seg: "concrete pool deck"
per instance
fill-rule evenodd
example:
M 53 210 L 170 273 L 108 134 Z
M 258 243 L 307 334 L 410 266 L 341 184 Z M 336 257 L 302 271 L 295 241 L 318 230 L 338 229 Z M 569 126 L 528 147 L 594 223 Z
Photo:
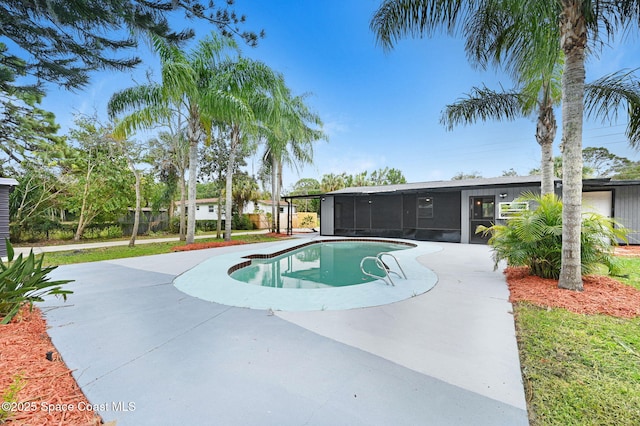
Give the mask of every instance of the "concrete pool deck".
M 419 256 L 417 262 L 434 271 L 439 282 L 427 293 L 385 306 L 335 311 L 279 312 L 233 307 L 198 299 L 181 292 L 172 284 L 175 277 L 214 256 L 247 251 L 247 246 L 240 246 L 65 266 L 53 272 L 54 279 L 76 279 L 69 287 L 74 291 L 66 303 L 53 297 L 40 305 L 50 326 L 49 335 L 90 402 L 99 406 L 104 421 L 116 420 L 118 425 L 212 424 L 229 425 L 385 425 L 390 424 L 467 425 L 528 425 L 527 414 L 508 290 L 503 275 L 493 269 L 488 246 L 432 243 L 443 249 Z M 263 243 L 265 250 L 277 243 Z

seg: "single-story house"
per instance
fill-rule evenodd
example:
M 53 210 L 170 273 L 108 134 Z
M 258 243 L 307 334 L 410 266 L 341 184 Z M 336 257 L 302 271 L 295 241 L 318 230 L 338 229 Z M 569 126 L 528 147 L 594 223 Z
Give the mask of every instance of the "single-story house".
M 208 198 L 204 199 L 196 199 L 196 220 L 217 220 L 218 216 L 218 198 Z M 251 202 L 246 203 L 242 214 L 261 213 L 271 213 L 272 205 L 272 200 L 259 200 L 255 203 Z M 287 204 L 285 201 L 280 201 L 279 206 L 280 213 L 286 213 Z M 180 209 L 180 201 L 175 202 L 175 215 L 179 215 Z M 221 218 L 225 220 L 224 209 L 224 200 L 222 200 L 222 208 L 223 210 Z M 291 213 L 295 213 L 295 207 L 293 212 Z
M 0 178 L 0 258 L 3 258 L 7 256 L 5 240 L 9 238 L 9 194 L 11 187 L 15 186 L 19 183 L 15 179 L 7 178 Z
M 540 193 L 541 181 L 540 176 L 523 176 L 425 182 L 380 186 L 346 188 L 321 195 L 320 234 L 328 236 L 369 236 L 392 237 L 431 241 L 467 243 L 486 243 L 488 238 L 474 232 L 478 225 L 490 226 L 507 218 L 515 210 L 528 207 L 513 201 L 525 192 Z M 608 179 L 584 179 L 583 184 L 583 207 L 614 218 L 632 231 L 629 236 L 630 244 L 640 244 L 640 181 L 615 181 Z M 561 196 L 562 184 L 560 180 L 555 180 L 556 193 Z

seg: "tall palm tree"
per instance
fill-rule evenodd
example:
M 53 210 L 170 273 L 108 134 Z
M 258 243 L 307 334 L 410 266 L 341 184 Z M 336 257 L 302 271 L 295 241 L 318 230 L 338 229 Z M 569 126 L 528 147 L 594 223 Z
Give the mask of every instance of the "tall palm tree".
M 235 61 L 222 64 L 213 77 L 209 89 L 213 105 L 219 99 L 227 100 L 229 106 L 223 110 L 217 109 L 209 109 L 214 113 L 207 115 L 209 128 L 223 126 L 229 130 L 228 160 L 225 187 L 225 207 L 226 215 L 224 237 L 227 241 L 231 239 L 231 225 L 233 171 L 238 154 L 247 149 L 247 145 L 253 143 L 258 139 L 260 132 L 260 123 L 267 120 L 274 112 L 274 103 L 271 99 L 276 96 L 281 84 L 282 76 L 276 73 L 262 62 L 242 57 Z
M 613 38 L 615 32 L 640 25 L 640 0 L 557 0 L 541 1 L 519 0 L 447 0 L 384 0 L 372 19 L 371 26 L 384 48 L 391 48 L 400 37 L 431 35 L 436 29 L 444 29 L 452 33 L 465 32 L 485 41 L 475 51 L 467 46 L 467 55 L 484 60 L 494 60 L 506 65 L 507 69 L 517 74 L 523 71 L 523 64 L 536 62 L 532 69 L 544 69 L 556 52 L 562 49 L 565 59 L 562 81 L 563 222 L 562 267 L 558 287 L 582 291 L 581 256 L 582 143 L 585 84 L 585 52 L 589 43 L 591 51 L 596 51 Z
M 214 98 L 218 93 L 209 90 L 210 80 L 214 70 L 223 62 L 223 55 L 237 48 L 232 39 L 213 34 L 201 40 L 193 50 L 187 54 L 159 37 L 152 37 L 153 48 L 160 57 L 162 81 L 125 89 L 113 95 L 108 104 L 109 113 L 112 118 L 124 113 L 130 113 L 121 118 L 115 130 L 116 134 L 124 135 L 140 129 L 148 128 L 171 120 L 173 112 L 177 111 L 185 117 L 187 138 L 189 142 L 189 170 L 186 244 L 193 244 L 195 236 L 196 183 L 198 160 L 198 146 L 203 136 L 203 111 L 210 116 L 217 110 L 225 110 L 230 100 L 224 97 Z
M 276 97 L 271 99 L 275 102 L 273 112 L 263 124 L 263 133 L 266 139 L 265 151 L 263 158 L 271 172 L 272 198 L 272 231 L 280 233 L 280 220 L 279 207 L 282 185 L 282 170 L 285 163 L 296 167 L 300 164 L 308 164 L 313 162 L 313 142 L 326 137 L 320 128 L 322 124 L 320 117 L 309 109 L 305 102 L 307 95 L 293 96 L 282 80 L 282 86 Z

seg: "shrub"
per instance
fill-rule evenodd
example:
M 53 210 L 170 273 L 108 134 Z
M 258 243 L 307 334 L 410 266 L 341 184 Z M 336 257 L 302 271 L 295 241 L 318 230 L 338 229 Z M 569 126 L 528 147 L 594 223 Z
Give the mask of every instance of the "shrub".
M 232 229 L 237 230 L 252 230 L 253 228 L 253 224 L 250 219 L 248 215 L 242 215 L 234 214 L 232 220 Z
M 48 274 L 58 266 L 42 267 L 44 254 L 36 258 L 32 250 L 25 259 L 21 253 L 14 261 L 14 250 L 7 238 L 6 243 L 8 261 L 6 263 L 0 260 L 0 317 L 4 317 L 0 324 L 8 324 L 24 304 L 29 304 L 31 309 L 34 302 L 42 302 L 45 295 L 61 295 L 66 301 L 66 296 L 73 291 L 63 290 L 61 286 L 73 280 L 49 281 Z
M 532 274 L 540 277 L 558 279 L 560 274 L 562 246 L 562 202 L 554 193 L 543 196 L 527 193 L 516 201 L 527 201 L 536 205 L 535 209 L 523 211 L 507 220 L 506 224 L 495 224 L 490 227 L 479 226 L 475 233 L 492 234 L 489 243 L 493 249 L 493 257 L 496 269 L 500 261 L 506 260 L 510 266 L 527 266 Z M 582 271 L 583 275 L 595 272 L 600 265 L 606 266 L 610 272 L 615 272 L 613 253 L 613 246 L 619 239 L 625 241 L 629 231 L 611 219 L 595 213 L 584 213 L 582 218 L 581 255 Z

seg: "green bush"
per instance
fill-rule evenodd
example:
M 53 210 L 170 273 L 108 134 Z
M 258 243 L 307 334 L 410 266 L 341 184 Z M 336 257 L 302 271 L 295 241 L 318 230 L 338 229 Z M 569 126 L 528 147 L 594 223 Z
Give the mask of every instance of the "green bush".
M 61 286 L 73 280 L 49 281 L 48 274 L 57 266 L 42 267 L 44 254 L 36 258 L 32 250 L 25 259 L 21 253 L 14 261 L 14 249 L 7 238 L 6 243 L 8 261 L 6 263 L 0 260 L 0 317 L 4 317 L 0 324 L 8 324 L 24 304 L 29 304 L 31 309 L 34 302 L 42 302 L 45 295 L 61 295 L 66 301 L 66 296 L 73 291 L 63 290 Z
M 235 214 L 232 219 L 232 229 L 237 230 L 250 230 L 254 229 L 253 224 L 250 219 L 248 215 L 241 215 Z
M 562 246 L 562 202 L 554 193 L 543 196 L 527 193 L 515 201 L 527 202 L 537 205 L 535 209 L 522 211 L 502 224 L 495 224 L 491 227 L 479 226 L 475 233 L 491 234 L 489 242 L 493 249 L 493 257 L 496 269 L 500 261 L 506 260 L 510 266 L 527 266 L 533 275 L 548 278 L 558 279 L 560 274 Z M 613 255 L 613 246 L 619 240 L 626 241 L 628 230 L 618 225 L 614 220 L 595 213 L 584 213 L 582 218 L 581 255 L 582 271 L 584 275 L 596 272 L 602 264 L 615 274 L 615 267 Z

